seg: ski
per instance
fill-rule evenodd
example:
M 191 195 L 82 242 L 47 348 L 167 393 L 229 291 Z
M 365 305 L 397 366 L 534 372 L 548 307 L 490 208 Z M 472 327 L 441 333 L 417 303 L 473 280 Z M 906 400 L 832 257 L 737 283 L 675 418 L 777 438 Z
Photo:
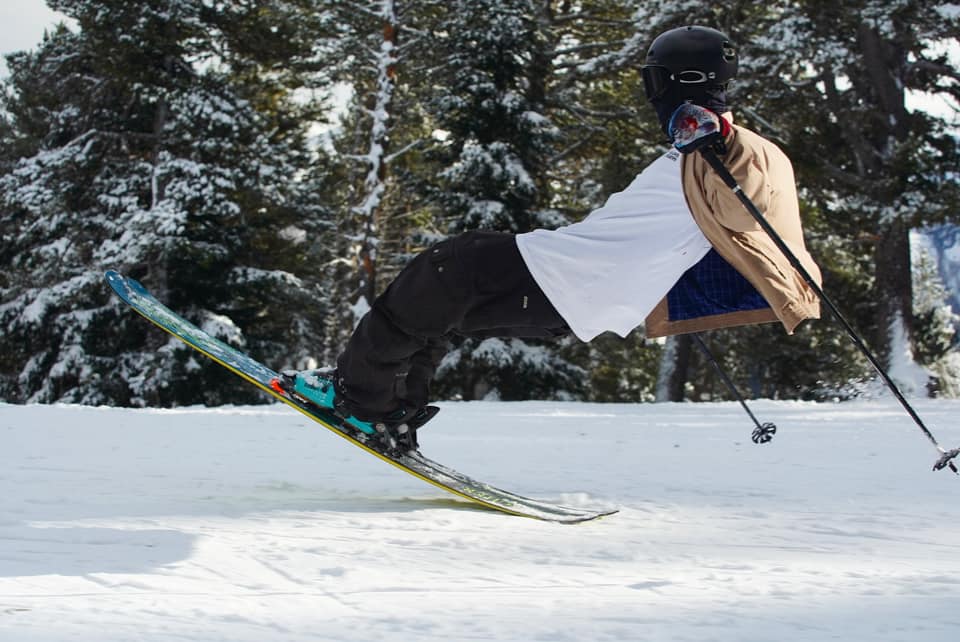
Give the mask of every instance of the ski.
M 241 351 L 212 336 L 163 305 L 139 282 L 112 270 L 105 273 L 105 278 L 114 292 L 135 311 L 160 328 L 284 403 L 292 407 L 334 433 L 373 455 L 401 470 L 456 496 L 507 514 L 560 523 L 579 523 L 612 514 L 617 510 L 595 510 L 566 506 L 519 495 L 482 482 L 432 460 L 418 451 L 395 454 L 379 449 L 376 442 L 362 432 L 345 423 L 336 415 L 301 399 L 276 385 L 277 373 Z

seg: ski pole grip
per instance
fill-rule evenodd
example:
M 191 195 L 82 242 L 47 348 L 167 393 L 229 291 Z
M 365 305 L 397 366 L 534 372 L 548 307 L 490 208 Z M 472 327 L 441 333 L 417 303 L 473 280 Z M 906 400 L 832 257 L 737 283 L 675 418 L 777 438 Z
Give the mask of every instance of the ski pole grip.
M 683 154 L 689 154 L 699 149 L 703 149 L 721 141 L 730 132 L 731 126 L 722 116 L 707 108 L 691 103 L 682 103 L 673 113 L 667 125 L 667 132 L 675 148 Z

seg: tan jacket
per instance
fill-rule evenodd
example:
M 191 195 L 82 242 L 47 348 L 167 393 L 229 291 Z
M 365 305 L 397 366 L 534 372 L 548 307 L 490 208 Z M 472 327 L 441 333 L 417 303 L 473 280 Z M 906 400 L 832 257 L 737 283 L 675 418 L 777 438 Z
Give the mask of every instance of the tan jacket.
M 670 321 L 666 297 L 646 319 L 646 336 L 653 337 L 780 320 L 788 334 L 792 333 L 802 320 L 820 317 L 819 299 L 744 206 L 698 152 L 684 157 L 682 168 L 683 189 L 690 211 L 703 233 L 718 253 L 757 289 L 770 305 L 769 309 L 725 313 L 680 321 Z M 745 128 L 733 126 L 725 141 L 728 151 L 721 159 L 748 196 L 818 284 L 822 281 L 819 269 L 806 249 L 803 237 L 793 169 L 788 157 L 774 144 Z

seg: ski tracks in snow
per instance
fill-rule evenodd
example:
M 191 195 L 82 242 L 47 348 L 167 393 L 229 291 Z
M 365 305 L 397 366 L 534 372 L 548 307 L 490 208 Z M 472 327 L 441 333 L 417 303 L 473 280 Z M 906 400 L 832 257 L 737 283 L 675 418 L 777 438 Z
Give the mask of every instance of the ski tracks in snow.
M 493 484 L 536 497 L 592 506 L 619 506 L 622 512 L 595 522 L 566 526 L 501 515 L 455 500 L 359 451 L 283 407 L 151 410 L 0 405 L 0 640 L 180 641 L 557 640 L 952 640 L 960 623 L 960 521 L 956 508 L 960 482 L 949 474 L 928 472 L 934 452 L 890 401 L 831 405 L 755 401 L 754 412 L 781 427 L 771 445 L 752 445 L 749 423 L 734 404 L 601 405 L 539 402 L 449 404 L 422 436 L 426 454 Z M 919 408 L 947 445 L 960 441 L 950 422 L 960 403 L 920 401 Z

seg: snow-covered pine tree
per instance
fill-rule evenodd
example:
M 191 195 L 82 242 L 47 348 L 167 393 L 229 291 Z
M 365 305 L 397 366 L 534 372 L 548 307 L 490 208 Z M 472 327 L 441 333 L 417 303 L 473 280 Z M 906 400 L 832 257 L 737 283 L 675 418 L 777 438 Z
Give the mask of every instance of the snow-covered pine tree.
M 566 2 L 550 3 L 551 11 L 545 16 L 551 36 L 551 77 L 546 86 L 548 112 L 559 132 L 559 140 L 549 160 L 548 170 L 554 190 L 552 204 L 570 218 L 576 219 L 605 202 L 609 195 L 626 187 L 646 165 L 664 151 L 666 142 L 642 93 L 639 70 L 646 52 L 647 17 L 637 9 L 646 3 L 599 0 L 586 5 Z
M 756 62 L 769 76 L 761 109 L 772 128 L 778 130 L 795 164 L 806 198 L 821 208 L 826 226 L 847 245 L 844 251 L 865 253 L 872 264 L 872 290 L 853 290 L 849 300 L 863 306 L 856 325 L 873 336 L 874 349 L 902 364 L 913 351 L 913 315 L 909 229 L 956 216 L 960 193 L 956 177 L 960 164 L 960 144 L 946 119 L 910 105 L 911 91 L 944 97 L 956 106 L 958 69 L 947 54 L 950 45 L 956 46 L 960 25 L 960 14 L 955 7 L 925 0 L 863 1 L 826 4 L 808 1 L 779 2 L 779 19 L 764 36 L 758 35 Z
M 558 139 L 548 163 L 552 207 L 569 220 L 577 220 L 604 203 L 611 194 L 625 188 L 641 170 L 666 149 L 666 142 L 652 111 L 643 98 L 639 70 L 647 51 L 649 18 L 643 10 L 647 3 L 600 0 L 589 3 L 551 2 L 540 18 L 550 35 L 551 76 L 546 83 L 547 112 L 558 131 Z M 601 401 L 644 401 L 655 397 L 658 343 L 646 341 L 641 330 L 624 339 L 608 332 L 585 345 L 575 341 L 564 348 L 564 355 L 587 372 L 585 397 Z M 635 277 L 644 278 L 639 269 Z
M 428 108 L 437 132 L 430 154 L 439 171 L 430 183 L 431 194 L 449 233 L 475 229 L 522 232 L 542 226 L 554 226 L 563 221 L 550 209 L 546 165 L 558 133 L 546 114 L 544 90 L 550 62 L 543 54 L 549 43 L 538 19 L 543 4 L 524 0 L 456 0 L 447 4 L 434 31 L 434 51 L 440 55 L 429 77 L 435 93 Z M 443 394 L 471 399 L 490 395 L 508 399 L 545 396 L 577 390 L 581 376 L 577 369 L 558 357 L 554 349 L 515 339 L 466 340 L 451 352 L 440 368 Z
M 517 230 L 561 223 L 583 215 L 633 178 L 632 166 L 640 167 L 637 134 L 648 121 L 636 117 L 638 77 L 634 63 L 639 50 L 632 10 L 621 3 L 604 0 L 584 6 L 563 2 L 472 5 L 466 8 L 442 2 L 378 2 L 331 3 L 338 13 L 341 32 L 334 47 L 343 53 L 337 63 L 338 78 L 354 87 L 354 99 L 335 143 L 342 157 L 362 160 L 351 197 L 344 201 L 340 230 L 347 245 L 341 255 L 367 268 L 377 279 L 360 278 L 368 295 L 359 299 L 355 281 L 339 267 L 342 282 L 348 289 L 338 298 L 364 302 L 348 309 L 362 311 L 369 300 L 415 252 L 442 234 L 480 227 Z M 507 66 L 501 69 L 489 34 L 474 38 L 488 20 L 499 21 L 522 15 L 521 32 L 512 35 L 517 54 L 506 51 Z M 540 184 L 531 189 L 512 178 L 492 179 L 493 173 L 519 168 Z M 485 220 L 480 210 L 496 202 L 509 208 L 502 221 Z M 489 78 L 515 76 L 512 95 L 494 87 L 490 95 Z M 571 357 L 586 366 L 598 350 L 578 350 Z M 499 112 L 497 93 L 523 101 Z M 345 322 L 337 320 L 341 332 L 352 330 L 353 315 Z M 473 361 L 457 361 L 462 373 L 472 369 Z M 471 85 L 470 78 L 485 78 L 488 86 Z M 377 252 L 349 252 L 368 245 Z M 468 383 L 449 394 L 476 387 Z M 375 202 L 376 209 L 356 206 Z M 518 113 L 530 121 L 519 124 Z M 386 113 L 376 106 L 390 104 Z M 465 31 L 461 21 L 473 22 Z M 371 144 L 382 139 L 384 148 Z
M 731 91 L 736 119 L 782 145 L 796 166 L 808 242 L 826 275 L 826 287 L 858 328 L 881 337 L 871 342 L 881 351 L 889 350 L 891 319 L 909 319 L 909 257 L 906 230 L 920 221 L 945 217 L 957 199 L 956 182 L 948 178 L 957 171 L 957 144 L 942 121 L 906 106 L 907 90 L 956 95 L 956 69 L 951 67 L 942 43 L 955 39 L 957 12 L 930 2 L 861 2 L 838 5 L 792 0 L 759 4 L 739 2 L 704 5 L 653 0 L 642 7 L 653 35 L 666 28 L 695 23 L 717 27 L 730 35 L 741 47 L 741 69 Z M 863 376 L 870 369 L 837 326 L 826 320 L 805 325 L 796 337 L 785 338 L 768 328 L 735 329 L 717 333 L 710 339 L 741 386 L 761 394 L 783 396 L 834 395 L 849 379 Z M 711 380 L 710 366 L 694 359 L 689 378 L 700 392 L 723 389 Z
M 227 1 L 213 6 L 200 0 L 150 1 L 132 4 L 115 0 L 60 0 L 51 4 L 77 21 L 78 33 L 58 30 L 36 50 L 9 57 L 11 74 L 4 106 L 12 122 L 10 146 L 21 156 L 5 159 L 10 169 L 0 183 L 4 235 L 0 258 L 12 276 L 2 282 L 0 321 L 6 329 L 0 349 L 6 356 L 0 370 L 0 397 L 9 400 L 162 405 L 254 400 L 250 389 L 135 318 L 108 294 L 101 277 L 105 268 L 119 268 L 141 279 L 162 298 L 200 324 L 279 367 L 295 359 L 296 338 L 319 335 L 308 305 L 309 285 L 292 270 L 304 255 L 300 223 L 316 213 L 300 211 L 294 178 L 305 162 L 303 128 L 289 100 L 290 87 L 269 72 L 272 59 L 309 39 L 290 37 L 302 24 L 283 1 L 257 7 Z M 248 24 L 240 40 L 222 30 L 225 15 Z M 277 328 L 263 319 L 290 313 L 285 339 L 277 341 Z M 251 34 L 262 40 L 252 47 Z
M 257 171 L 237 196 L 241 203 L 241 226 L 247 234 L 231 251 L 233 265 L 222 310 L 244 330 L 248 349 L 278 367 L 311 368 L 333 339 L 326 334 L 326 321 L 337 308 L 326 266 L 333 257 L 332 248 L 324 242 L 336 225 L 336 201 L 341 177 L 327 151 L 310 138 L 311 127 L 324 122 L 332 106 L 330 91 L 332 81 L 331 52 L 324 44 L 340 32 L 339 18 L 319 0 L 272 0 L 260 3 L 224 2 L 203 14 L 214 28 L 213 43 L 221 60 L 219 69 L 231 88 L 256 113 L 256 144 L 243 150 L 237 161 Z
M 522 233 L 538 227 L 553 227 L 571 221 L 602 202 L 607 181 L 602 169 L 616 165 L 606 144 L 626 130 L 613 127 L 631 121 L 635 100 L 614 89 L 639 52 L 630 10 L 619 3 L 600 2 L 589 5 L 518 0 L 449 3 L 435 32 L 442 61 L 431 73 L 435 96 L 429 105 L 438 140 L 429 157 L 439 167 L 438 180 L 429 181 L 431 195 L 452 232 L 478 228 Z M 552 349 L 538 347 L 538 359 L 529 359 L 529 341 L 465 342 L 446 361 L 443 369 L 459 394 L 471 399 L 490 387 L 506 398 L 581 393 L 587 374 Z M 590 351 L 578 350 L 579 359 L 589 359 Z M 632 174 L 615 187 L 624 187 Z
M 587 4 L 562 2 L 482 4 L 466 12 L 460 7 L 435 12 L 442 25 L 433 29 L 438 42 L 429 51 L 446 53 L 440 61 L 423 60 L 427 93 L 420 89 L 436 130 L 424 164 L 413 169 L 445 229 L 456 231 L 484 227 L 520 231 L 539 226 L 550 227 L 576 220 L 603 203 L 611 193 L 623 189 L 650 160 L 664 151 L 664 140 L 640 93 L 639 64 L 646 50 L 640 4 L 598 0 Z M 657 351 L 640 338 L 621 339 L 610 334 L 585 345 L 575 341 L 565 343 L 555 357 L 563 373 L 570 363 L 580 368 L 578 389 L 590 399 L 649 399 L 654 379 L 647 372 Z M 456 370 L 450 394 L 472 395 L 491 387 L 511 398 L 557 394 L 569 379 L 550 375 L 549 361 L 540 375 L 532 374 L 521 349 L 515 363 L 499 354 L 498 366 L 473 360 L 474 355 L 495 356 L 487 347 L 473 354 L 478 342 L 468 342 L 453 353 L 444 367 Z M 489 216 L 488 205 L 509 213 L 513 188 L 500 153 L 515 144 L 522 167 L 534 181 L 533 221 L 508 216 L 505 222 Z M 490 16 L 509 20 L 528 33 L 525 44 L 514 47 L 495 30 L 487 34 L 484 25 Z M 518 109 L 532 109 L 548 128 L 540 133 L 510 121 Z M 496 100 L 504 85 L 527 101 L 507 110 Z M 484 136 L 503 145 L 488 150 Z M 504 350 L 522 342 L 499 342 Z M 499 185 L 492 177 L 508 177 Z

